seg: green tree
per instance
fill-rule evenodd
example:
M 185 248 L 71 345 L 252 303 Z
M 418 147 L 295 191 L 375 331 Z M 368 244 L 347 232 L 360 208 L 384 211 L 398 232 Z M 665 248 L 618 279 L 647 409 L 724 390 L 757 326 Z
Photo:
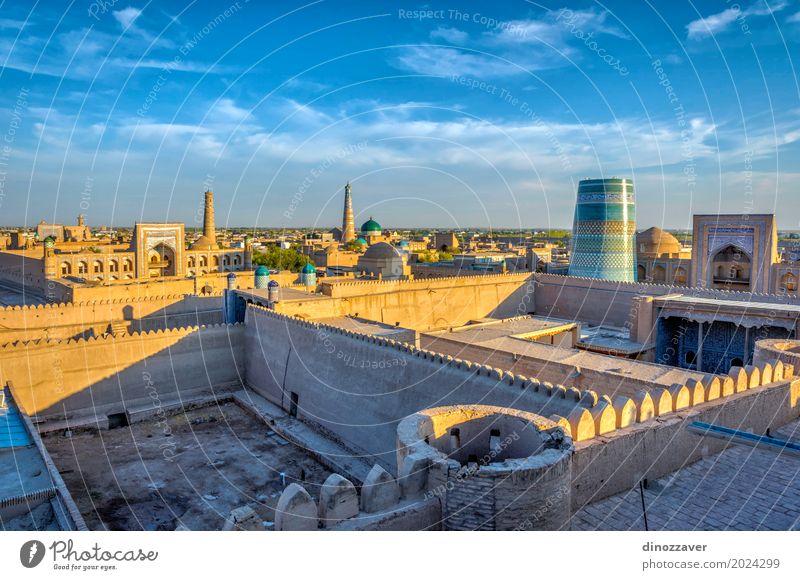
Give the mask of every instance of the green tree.
M 263 265 L 270 269 L 279 270 L 288 270 L 294 272 L 299 272 L 304 265 L 312 261 L 309 257 L 299 252 L 295 244 L 288 249 L 284 249 L 277 246 L 269 246 L 262 252 L 255 253 L 253 257 L 253 264 L 258 265 Z

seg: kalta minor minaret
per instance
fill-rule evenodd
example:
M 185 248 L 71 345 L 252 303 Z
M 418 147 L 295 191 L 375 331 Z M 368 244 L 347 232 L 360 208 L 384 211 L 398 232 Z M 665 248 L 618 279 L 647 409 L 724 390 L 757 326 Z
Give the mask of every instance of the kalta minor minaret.
M 348 181 L 345 187 L 345 193 L 343 219 L 342 234 L 342 243 L 347 243 L 356 240 L 354 217 L 353 213 L 351 187 Z

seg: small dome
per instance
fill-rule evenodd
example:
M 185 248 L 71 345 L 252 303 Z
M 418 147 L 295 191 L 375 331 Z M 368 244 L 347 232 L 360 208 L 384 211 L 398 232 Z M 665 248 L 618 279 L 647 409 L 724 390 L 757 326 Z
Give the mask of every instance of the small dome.
M 190 250 L 213 250 L 218 249 L 218 245 L 210 239 L 204 235 L 203 235 L 190 245 Z
M 408 247 L 409 245 L 408 241 L 406 240 L 402 240 L 399 242 L 399 246 L 402 247 Z
M 367 241 L 363 238 L 359 237 L 356 241 L 356 243 L 363 245 L 367 245 Z
M 381 225 L 370 217 L 370 219 L 363 224 L 361 228 L 361 232 L 365 234 L 372 234 L 376 233 L 380 234 L 382 231 Z
M 269 271 L 265 266 L 261 265 L 255 271 L 255 275 L 258 276 L 267 276 L 269 275 Z
M 673 254 L 678 253 L 682 250 L 682 245 L 675 236 L 657 227 L 652 227 L 636 235 L 636 241 L 638 253 L 642 255 L 652 255 L 656 256 L 666 254 Z
M 312 263 L 308 263 L 303 266 L 303 267 L 301 271 L 303 274 L 308 274 L 315 273 L 316 269 L 315 267 Z
M 279 286 L 279 284 L 274 280 L 270 280 L 270 281 L 268 284 L 268 288 L 278 288 Z
M 383 259 L 389 259 L 401 257 L 398 249 L 388 243 L 380 242 L 369 247 L 369 249 L 364 253 L 364 258 Z
M 232 272 L 228 274 L 227 279 L 229 280 L 236 279 L 236 275 Z
M 46 247 L 51 247 L 54 245 L 55 241 L 53 237 L 51 236 L 47 236 L 44 241 L 45 248 Z

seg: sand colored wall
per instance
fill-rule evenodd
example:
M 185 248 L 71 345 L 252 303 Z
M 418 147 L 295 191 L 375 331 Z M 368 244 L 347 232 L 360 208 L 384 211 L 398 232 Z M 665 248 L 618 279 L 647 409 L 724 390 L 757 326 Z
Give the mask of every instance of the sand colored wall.
M 45 338 L 58 339 L 98 336 L 107 333 L 112 325 L 134 331 L 221 323 L 222 296 L 171 295 L 111 300 L 105 300 L 82 303 L 61 303 L 22 307 L 17 306 L 0 308 L 0 344 Z
M 350 445 L 366 451 L 388 469 L 395 470 L 395 426 L 401 419 L 424 408 L 455 404 L 492 404 L 548 415 L 557 414 L 569 415 L 577 401 L 547 396 L 498 379 L 490 368 L 477 365 L 471 370 L 440 358 L 435 361 L 435 354 L 385 339 L 370 338 L 352 332 L 290 318 L 257 306 L 248 305 L 245 324 L 245 379 L 247 384 L 265 398 L 287 410 L 291 408 L 291 392 L 299 395 L 299 416 L 307 421 L 318 424 Z
M 574 511 L 589 503 L 636 487 L 641 479 L 653 480 L 678 470 L 693 462 L 722 451 L 731 443 L 711 437 L 703 437 L 686 429 L 689 424 L 698 421 L 747 431 L 763 435 L 768 428 L 774 429 L 800 417 L 800 380 L 781 381 L 753 390 L 748 390 L 725 398 L 723 403 L 712 401 L 663 417 L 656 423 L 639 424 L 608 434 L 600 445 L 593 441 L 577 444 L 572 466 L 573 478 L 572 504 Z
M 619 395 L 613 398 L 599 395 L 596 391 L 570 388 L 378 337 L 373 337 L 281 315 L 262 307 L 249 305 L 245 325 L 245 382 L 254 390 L 285 409 L 291 409 L 292 393 L 298 395 L 298 416 L 325 429 L 356 449 L 361 449 L 395 473 L 398 466 L 391 464 L 394 453 L 394 429 L 400 419 L 422 409 L 443 405 L 486 404 L 528 411 L 547 417 L 564 427 L 576 442 L 591 441 L 603 448 L 612 433 L 622 436 L 639 427 L 658 430 L 665 420 L 691 413 L 697 408 L 727 407 L 744 394 L 766 386 L 783 388 L 781 400 L 765 397 L 761 413 L 773 417 L 776 425 L 797 414 L 797 394 L 790 395 L 791 369 L 778 362 L 761 367 L 733 368 L 728 376 L 709 376 L 696 380 L 639 390 L 631 397 Z M 660 441 L 661 447 L 648 447 L 649 454 L 667 453 L 668 441 Z
M 38 254 L 34 251 L 18 251 L 0 252 L 0 283 L 16 288 L 24 287 L 29 293 L 39 296 L 44 296 L 44 263 L 41 256 L 41 250 Z
M 705 374 L 683 369 L 672 368 L 631 360 L 624 360 L 626 373 L 607 369 L 621 366 L 612 357 L 580 350 L 542 345 L 528 345 L 532 356 L 519 356 L 488 346 L 472 345 L 439 336 L 421 334 L 419 346 L 452 356 L 507 370 L 546 382 L 582 389 L 593 389 L 601 395 L 606 394 L 610 396 L 623 395 L 630 397 L 639 389 L 649 390 L 659 386 L 668 388 L 675 382 L 685 383 L 690 379 L 702 381 Z M 666 372 L 653 380 L 635 377 L 635 369 L 640 368 L 643 376 L 654 376 L 653 366 Z M 593 361 L 597 362 L 598 368 L 592 368 Z
M 796 295 L 779 296 L 768 294 L 729 291 L 643 283 L 612 282 L 586 278 L 538 273 L 535 276 L 535 311 L 537 315 L 550 316 L 580 321 L 591 324 L 624 327 L 634 327 L 637 321 L 632 309 L 634 298 L 641 295 L 654 296 L 663 296 L 669 294 L 680 294 L 698 297 L 732 300 L 752 301 L 782 304 L 800 304 Z
M 242 366 L 241 349 L 244 328 L 240 325 L 220 325 L 205 327 L 193 327 L 154 332 L 63 341 L 41 341 L 0 347 L 0 383 L 11 382 L 15 400 L 29 414 L 48 420 L 95 415 L 103 418 L 110 413 L 116 413 L 165 404 L 226 387 L 238 387 Z
M 462 325 L 470 320 L 490 316 L 502 318 L 526 313 L 533 308 L 533 287 L 529 273 L 492 276 L 469 276 L 423 280 L 393 281 L 345 282 L 330 284 L 322 283 L 321 290 L 330 300 L 290 301 L 279 303 L 275 309 L 287 315 L 314 318 L 353 316 L 379 321 L 387 324 L 422 330 Z
M 768 362 L 781 361 L 786 365 L 791 365 L 796 369 L 800 369 L 800 340 L 769 339 L 756 342 L 754 353 L 754 366 L 760 366 Z

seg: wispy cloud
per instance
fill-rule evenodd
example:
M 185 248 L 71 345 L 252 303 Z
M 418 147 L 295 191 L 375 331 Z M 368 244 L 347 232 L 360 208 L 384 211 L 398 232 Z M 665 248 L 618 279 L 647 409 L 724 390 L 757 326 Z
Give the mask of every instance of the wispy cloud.
M 452 27 L 439 27 L 430 33 L 430 38 L 434 40 L 441 40 L 453 44 L 464 44 L 469 38 L 468 32 Z
M 595 10 L 563 10 L 549 11 L 539 19 L 518 19 L 500 23 L 496 28 L 471 34 L 461 29 L 450 27 L 438 27 L 429 34 L 430 43 L 403 49 L 391 62 L 395 66 L 421 74 L 446 77 L 455 76 L 478 76 L 482 78 L 497 78 L 566 66 L 570 62 L 564 57 L 577 58 L 577 52 L 572 45 L 576 37 L 571 32 L 577 29 L 594 36 L 605 35 L 627 38 L 623 31 L 608 22 L 608 13 Z M 469 44 L 470 50 L 440 46 L 434 41 L 443 41 L 448 44 L 464 45 Z
M 750 6 L 744 9 L 736 4 L 720 12 L 690 22 L 687 26 L 687 36 L 689 40 L 700 40 L 717 35 L 729 29 L 734 22 L 753 16 L 765 16 L 782 10 L 788 6 L 788 2 L 783 1 L 767 4 L 765 0 L 759 0 Z

